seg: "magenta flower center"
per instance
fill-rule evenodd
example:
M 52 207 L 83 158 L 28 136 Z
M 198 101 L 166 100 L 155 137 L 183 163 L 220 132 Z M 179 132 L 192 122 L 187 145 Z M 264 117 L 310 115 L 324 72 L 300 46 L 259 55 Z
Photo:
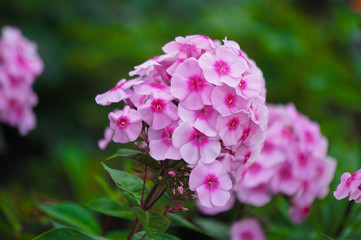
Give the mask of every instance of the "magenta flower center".
M 117 126 L 120 128 L 124 128 L 126 127 L 128 123 L 128 119 L 125 117 L 123 116 L 119 118 L 117 122 Z
M 206 81 L 202 78 L 196 75 L 189 78 L 189 80 L 188 85 L 191 91 L 197 91 L 201 90 L 204 86 L 204 81 Z
M 226 75 L 228 74 L 230 70 L 228 64 L 222 60 L 220 60 L 216 62 L 215 65 L 216 72 L 220 75 Z
M 280 172 L 280 175 L 282 179 L 286 180 L 291 178 L 291 174 L 289 169 L 287 168 L 282 168 Z
M 245 240 L 253 240 L 254 238 L 252 232 L 248 231 L 245 231 L 241 233 L 240 239 Z
M 243 130 L 243 133 L 241 139 L 243 141 L 248 137 L 251 129 L 249 128 L 247 128 Z
M 242 90 L 246 89 L 246 82 L 243 80 L 241 80 L 239 84 L 239 86 Z
M 253 173 L 256 173 L 260 171 L 261 169 L 260 165 L 256 163 L 254 163 L 249 167 L 249 171 Z
M 234 118 L 230 120 L 229 123 L 229 127 L 230 129 L 234 129 L 237 128 L 238 124 L 239 124 L 239 120 L 236 118 Z
M 163 111 L 165 104 L 163 100 L 161 99 L 154 99 L 152 102 L 152 110 L 155 112 L 159 112 Z
M 205 179 L 204 184 L 206 184 L 206 188 L 209 190 L 212 190 L 218 187 L 219 183 L 218 179 L 215 175 L 210 173 L 210 174 L 207 175 Z
M 298 161 L 300 166 L 305 166 L 307 163 L 307 159 L 305 155 L 301 153 L 298 155 Z

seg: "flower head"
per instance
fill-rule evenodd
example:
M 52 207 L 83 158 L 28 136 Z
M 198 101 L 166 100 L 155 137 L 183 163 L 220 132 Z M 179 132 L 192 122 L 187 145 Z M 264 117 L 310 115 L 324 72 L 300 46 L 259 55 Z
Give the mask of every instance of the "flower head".
M 231 240 L 265 240 L 266 238 L 263 231 L 261 226 L 257 220 L 253 218 L 249 218 L 244 220 L 238 221 L 232 224 L 230 231 L 231 235 Z

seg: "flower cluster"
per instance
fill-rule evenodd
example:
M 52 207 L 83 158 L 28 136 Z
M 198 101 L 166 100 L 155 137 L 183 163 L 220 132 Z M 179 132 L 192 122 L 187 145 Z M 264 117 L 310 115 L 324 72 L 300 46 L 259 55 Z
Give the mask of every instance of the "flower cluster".
M 35 78 L 40 75 L 43 70 L 43 63 L 37 53 L 37 48 L 36 44 L 28 41 L 18 29 L 10 27 L 4 27 L 2 31 L 2 36 L 0 40 L 0 121 L 8 124 L 14 127 L 18 127 L 20 134 L 25 135 L 36 126 L 36 119 L 32 109 L 37 103 L 37 97 L 32 88 Z
M 258 156 L 264 140 L 267 123 L 267 109 L 265 105 L 265 84 L 262 73 L 251 59 L 242 51 L 237 43 L 225 39 L 222 43 L 201 35 L 194 35 L 183 37 L 178 37 L 173 41 L 166 44 L 163 48 L 164 54 L 151 59 L 136 67 L 134 71 L 130 71 L 130 76 L 137 76 L 131 80 L 121 79 L 116 86 L 103 94 L 96 96 L 96 102 L 101 105 L 108 105 L 112 103 L 123 101 L 125 105 L 123 109 L 109 113 L 110 126 L 106 130 L 104 139 L 100 141 L 99 145 L 102 149 L 111 141 L 122 143 L 132 142 L 138 139 L 143 139 L 137 145 L 149 150 L 150 156 L 157 160 L 183 160 L 193 169 L 190 174 L 189 185 L 190 189 L 197 192 L 202 205 L 208 207 L 225 205 L 230 198 L 233 185 L 231 178 L 242 179 L 237 174 L 250 165 Z M 232 169 L 223 163 L 232 163 Z
M 310 120 L 305 116 L 300 114 L 292 104 L 285 105 L 287 106 L 268 105 L 269 113 L 267 135 L 265 142 L 260 155 L 254 163 L 247 169 L 243 171 L 243 181 L 240 181 L 235 187 L 236 193 L 238 198 L 241 202 L 250 204 L 256 206 L 260 206 L 264 205 L 270 201 L 273 195 L 278 194 L 283 194 L 289 197 L 292 206 L 289 211 L 292 222 L 297 223 L 304 220 L 307 216 L 313 202 L 315 198 L 324 198 L 329 191 L 329 185 L 332 180 L 336 166 L 336 161 L 327 156 L 328 141 L 321 134 L 318 124 Z
M 358 203 L 360 203 L 361 201 L 361 169 L 351 175 L 348 171 L 342 174 L 340 183 L 337 187 L 336 191 L 334 191 L 334 195 L 337 200 L 343 199 L 344 198 L 348 196 L 350 201 L 353 200 Z

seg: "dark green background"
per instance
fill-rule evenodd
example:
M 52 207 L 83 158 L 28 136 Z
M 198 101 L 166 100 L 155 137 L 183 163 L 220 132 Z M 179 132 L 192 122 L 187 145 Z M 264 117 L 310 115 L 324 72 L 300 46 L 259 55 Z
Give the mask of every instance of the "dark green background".
M 104 193 L 94 179 L 94 175 L 107 175 L 99 163 L 121 146 L 112 143 L 105 152 L 98 149 L 96 141 L 102 137 L 104 128 L 108 123 L 107 114 L 117 106 L 102 107 L 95 104 L 94 97 L 112 87 L 121 78 L 126 78 L 133 67 L 161 53 L 161 46 L 177 37 L 193 34 L 203 34 L 215 39 L 227 38 L 238 42 L 241 47 L 257 64 L 263 71 L 267 89 L 267 102 L 280 103 L 294 102 L 298 110 L 320 123 L 322 132 L 329 140 L 329 153 L 338 160 L 336 180 L 331 187 L 331 193 L 339 181 L 340 174 L 345 171 L 353 172 L 361 168 L 361 39 L 360 16 L 351 9 L 352 2 L 339 0 L 327 1 L 281 0 L 277 1 L 259 0 L 225 1 L 187 0 L 142 0 L 126 1 L 76 0 L 72 1 L 58 0 L 1 0 L 0 5 L 0 27 L 8 25 L 19 27 L 25 36 L 38 44 L 39 53 L 45 63 L 45 71 L 36 81 L 34 88 L 39 97 L 39 103 L 35 110 L 38 122 L 37 128 L 24 138 L 19 136 L 16 129 L 1 124 L 0 145 L 0 192 L 3 199 L 2 206 L 9 210 L 17 221 L 11 225 L 7 214 L 0 214 L 0 235 L 6 239 L 15 234 L 19 238 L 27 239 L 51 228 L 44 222 L 42 214 L 34 207 L 33 202 L 52 202 L 60 200 L 69 200 L 84 203 L 96 196 L 100 196 Z M 339 224 L 347 200 L 335 201 L 331 195 L 325 200 L 316 202 L 307 221 L 296 228 L 311 238 L 320 239 L 320 231 L 331 236 Z M 271 209 L 287 207 L 277 200 L 256 211 L 266 224 L 274 217 Z M 349 224 L 349 239 L 357 239 L 361 236 L 356 224 Z M 269 226 L 267 233 L 271 239 L 283 239 L 281 234 Z M 278 217 L 280 225 L 287 229 L 294 229 L 287 218 Z M 119 161 L 112 163 L 114 167 L 128 167 Z M 357 210 L 352 217 L 360 219 Z

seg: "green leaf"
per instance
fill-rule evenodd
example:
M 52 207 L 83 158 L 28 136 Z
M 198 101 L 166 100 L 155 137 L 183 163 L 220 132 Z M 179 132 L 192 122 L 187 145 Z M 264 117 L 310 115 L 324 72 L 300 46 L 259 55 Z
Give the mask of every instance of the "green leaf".
M 1 191 L 0 194 L 0 210 L 2 211 L 6 218 L 10 223 L 15 233 L 16 232 L 20 232 L 21 230 L 21 224 L 17 217 L 17 216 L 13 201 L 10 197 L 7 192 L 3 191 Z
M 35 238 L 32 240 L 94 240 L 94 239 L 76 230 L 69 228 L 57 228 L 46 232 Z
M 89 211 L 82 207 L 73 203 L 69 203 L 63 202 L 65 203 L 60 203 L 53 205 L 45 205 L 37 204 L 38 208 L 45 212 L 56 219 L 69 225 L 72 227 L 97 235 L 101 234 L 100 233 L 101 229 L 98 223 L 94 217 Z
M 147 235 L 143 240 L 181 240 L 178 238 L 168 234 L 162 233 L 156 238 L 150 237 L 152 236 Z M 143 231 L 135 234 L 132 240 L 141 240 L 147 232 Z
M 145 211 L 139 208 L 133 208 L 133 210 L 136 216 L 139 220 L 145 230 L 151 237 L 155 238 L 168 229 L 169 225 L 169 220 L 165 217 L 158 213 L 147 211 Z
M 126 172 L 109 168 L 103 163 L 102 163 L 104 168 L 108 171 L 111 176 L 113 180 L 117 185 L 120 188 L 121 192 L 126 200 L 133 205 L 139 206 L 142 194 L 143 185 L 143 181 L 137 177 Z M 145 187 L 145 191 L 144 196 L 146 196 L 149 191 L 148 187 L 146 185 Z
M 55 220 L 50 222 L 54 228 L 66 228 L 71 229 L 77 231 L 78 231 L 83 234 L 95 240 L 109 240 L 109 239 L 99 236 L 92 234 L 78 229 L 72 228 L 74 227 L 69 227 L 66 225 L 59 222 Z
M 88 207 L 95 211 L 101 212 L 101 213 L 112 216 L 130 220 L 134 220 L 135 218 L 134 214 L 131 208 L 127 205 L 123 203 L 113 200 L 106 198 L 101 198 L 99 199 L 93 200 L 87 204 Z
M 225 240 L 230 238 L 229 233 L 229 227 L 228 225 L 214 219 L 208 218 L 198 218 L 194 219 L 195 223 L 199 225 L 202 229 L 204 229 L 206 233 L 210 236 L 215 239 L 223 240 L 224 239 Z
M 129 159 L 135 160 L 154 169 L 160 169 L 161 167 L 159 161 L 157 161 L 152 158 L 148 155 L 147 155 L 143 152 L 137 150 L 129 149 L 119 149 L 116 153 L 106 159 L 107 160 L 109 160 L 118 157 L 131 158 Z
M 129 230 L 120 230 L 118 231 L 114 231 L 107 233 L 105 237 L 111 240 L 122 240 L 126 239 L 129 234 Z
M 174 214 L 170 213 L 168 214 L 171 218 L 171 226 L 174 227 L 185 227 L 192 230 L 197 232 L 204 233 L 204 231 L 194 224 L 188 220 L 178 214 Z

